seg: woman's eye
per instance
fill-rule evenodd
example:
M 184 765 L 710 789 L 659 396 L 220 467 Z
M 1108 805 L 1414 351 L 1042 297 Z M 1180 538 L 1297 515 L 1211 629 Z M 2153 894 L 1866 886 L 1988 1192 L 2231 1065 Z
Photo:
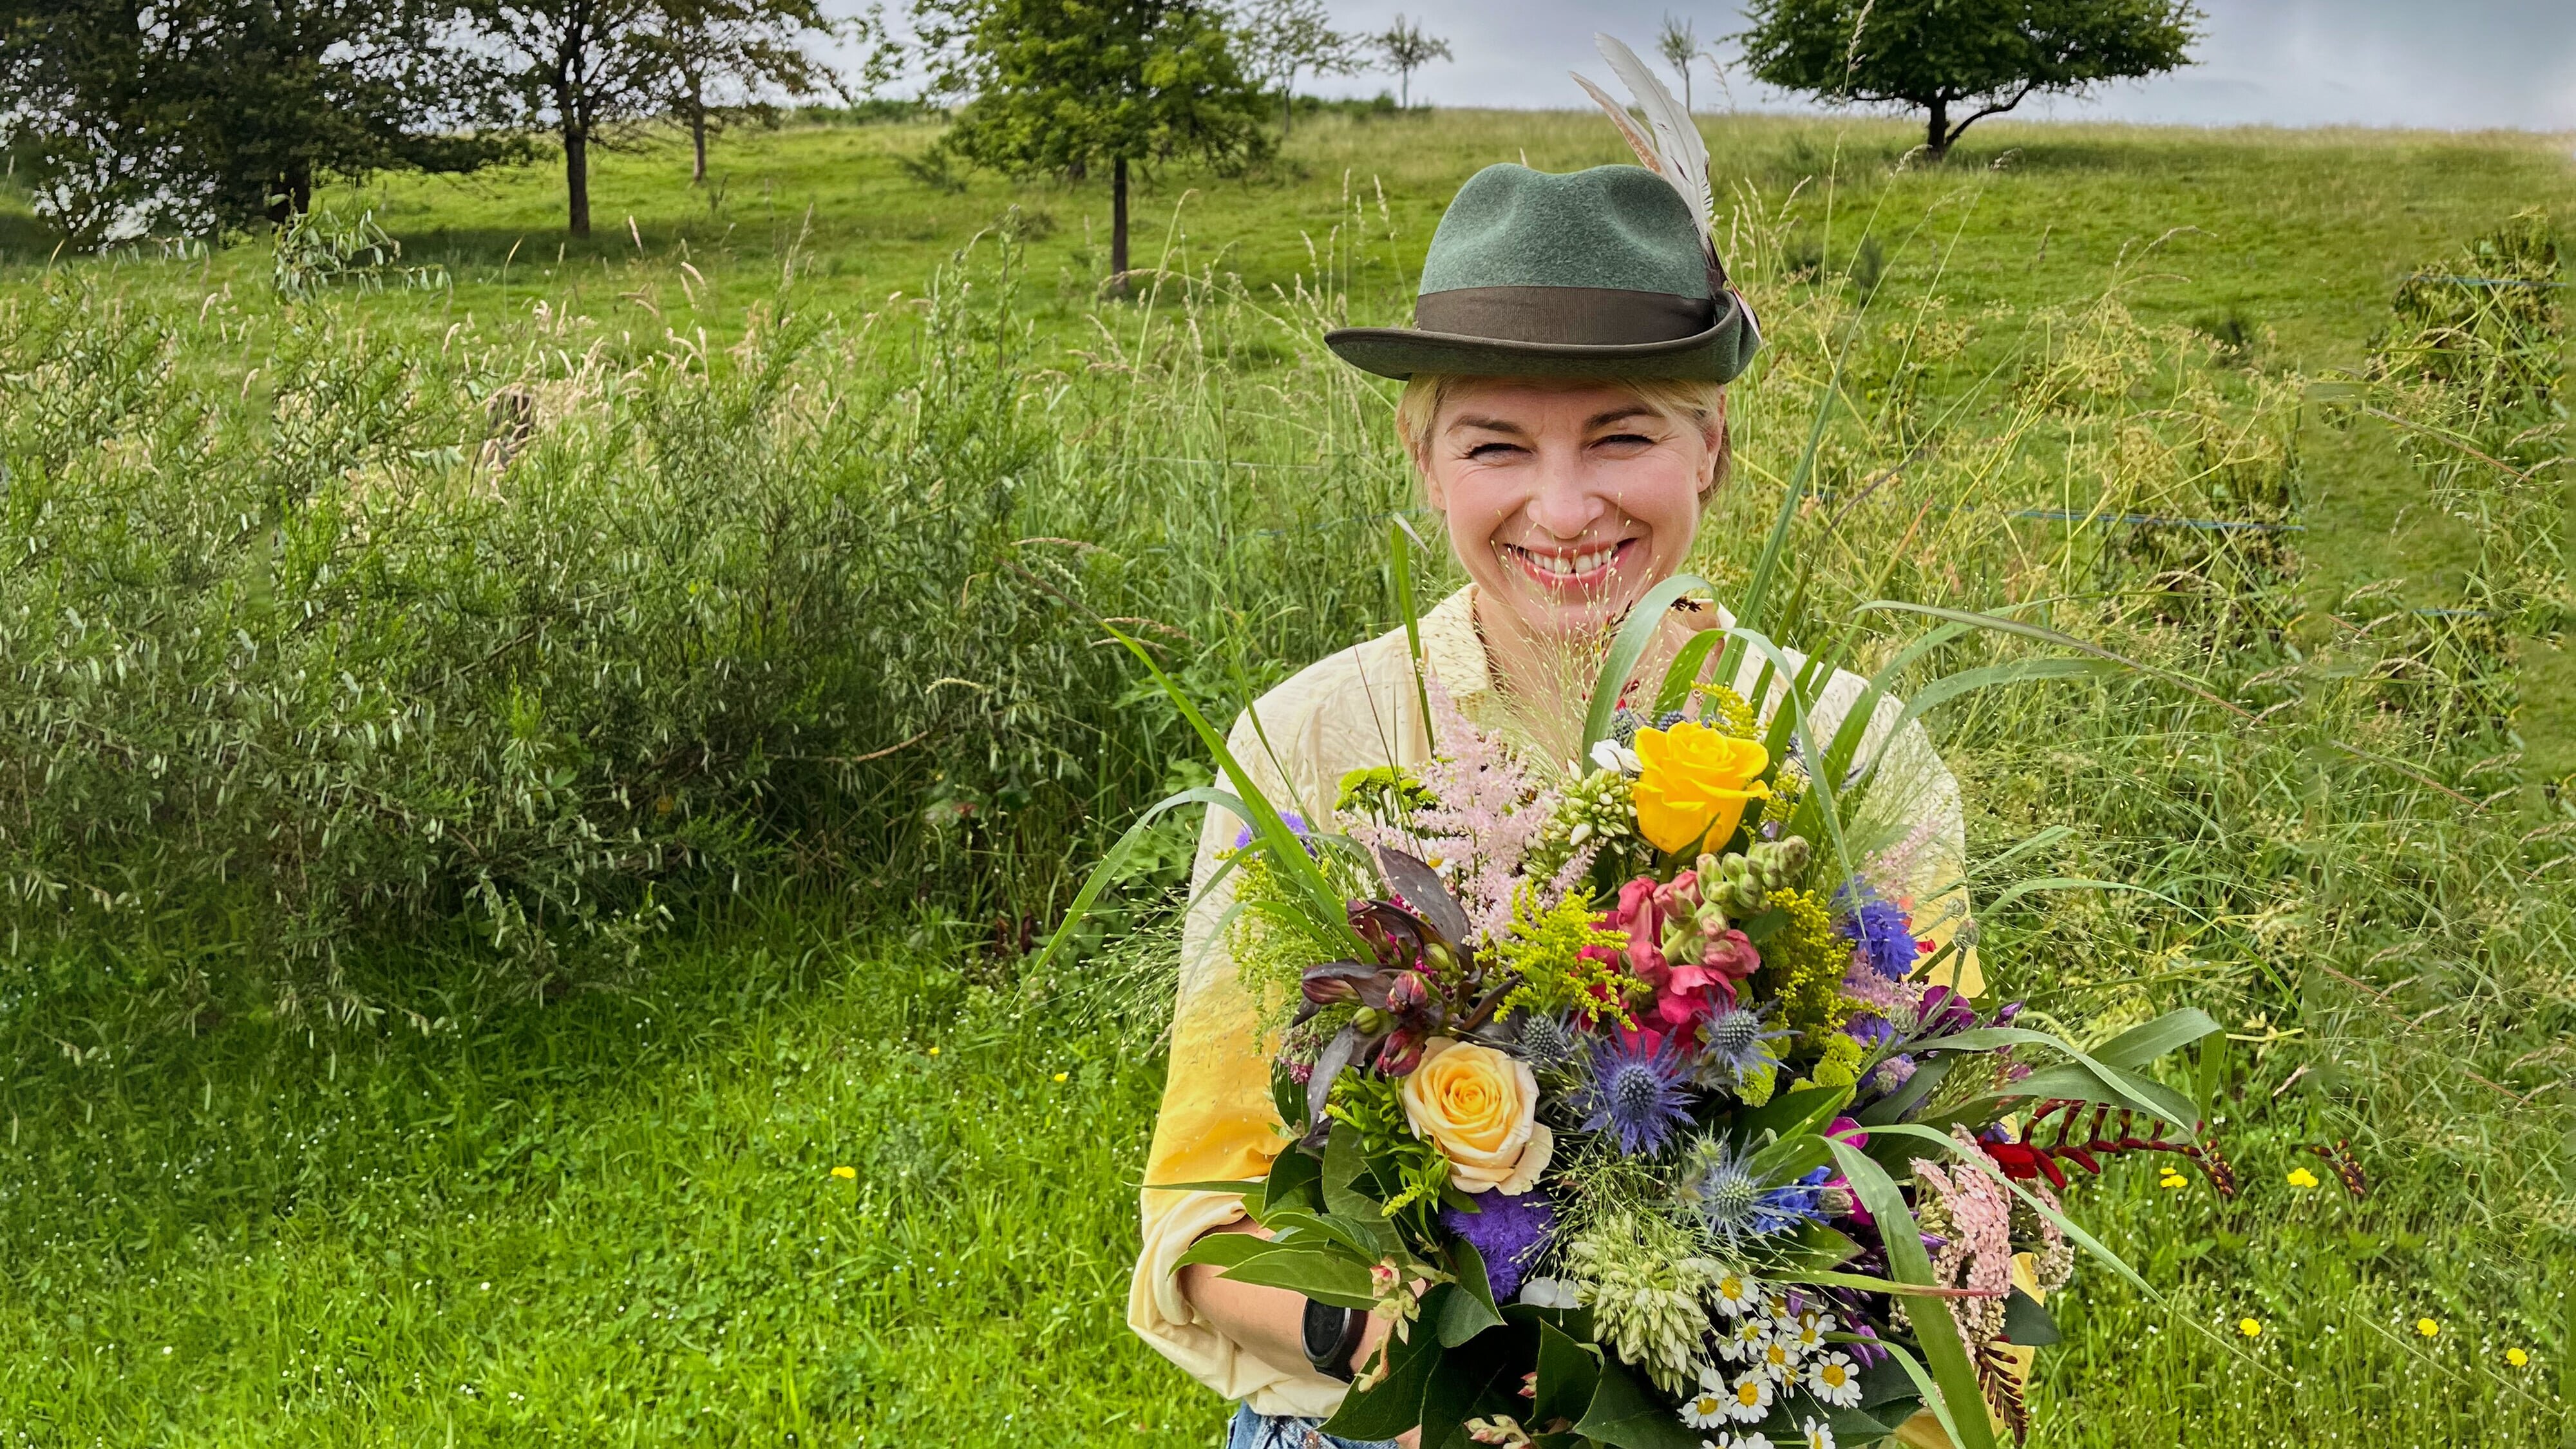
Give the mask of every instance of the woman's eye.
M 1469 460 L 1489 461 L 1522 451 L 1517 446 L 1498 442 L 1488 442 L 1471 447 L 1465 455 Z
M 1624 433 L 1605 436 L 1596 440 L 1595 446 L 1608 446 L 1624 448 L 1641 448 L 1653 446 L 1655 440 L 1640 434 L 1630 433 Z

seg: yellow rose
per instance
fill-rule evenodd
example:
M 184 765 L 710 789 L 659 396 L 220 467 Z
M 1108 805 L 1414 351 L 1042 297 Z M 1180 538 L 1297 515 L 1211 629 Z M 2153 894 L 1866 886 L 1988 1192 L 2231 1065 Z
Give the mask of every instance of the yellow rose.
M 1641 834 L 1660 850 L 1675 854 L 1705 842 L 1707 849 L 1718 849 L 1736 829 L 1750 800 L 1769 796 L 1769 789 L 1755 778 L 1769 765 L 1768 753 L 1761 742 L 1730 737 L 1694 721 L 1679 722 L 1670 731 L 1644 727 L 1636 732 L 1633 746 L 1643 769 L 1632 790 Z
M 1534 1120 L 1538 1088 L 1528 1064 L 1496 1049 L 1446 1038 L 1429 1041 L 1419 1065 L 1402 1083 L 1401 1096 L 1412 1130 L 1432 1142 L 1450 1162 L 1452 1183 L 1470 1194 L 1495 1189 L 1510 1197 L 1527 1193 L 1552 1157 L 1552 1133 Z

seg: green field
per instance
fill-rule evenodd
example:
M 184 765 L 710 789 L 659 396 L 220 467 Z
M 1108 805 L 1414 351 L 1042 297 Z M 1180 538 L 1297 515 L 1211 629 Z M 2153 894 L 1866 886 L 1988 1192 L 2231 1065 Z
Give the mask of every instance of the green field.
M 1143 301 L 1104 300 L 1106 188 L 918 174 L 928 125 L 818 125 L 726 136 L 702 190 L 669 140 L 598 163 L 594 239 L 567 242 L 549 167 L 332 195 L 401 239 L 400 265 L 279 291 L 267 241 L 64 259 L 16 198 L 0 198 L 0 717 L 1 912 L 0 1443 L 1212 1444 L 1225 1410 L 1123 1332 L 1135 1182 L 1161 1078 L 1156 1014 L 1181 837 L 1166 836 L 1113 930 L 1042 980 L 1023 955 L 1109 832 L 1192 769 L 1182 730 L 1063 601 L 1142 623 L 1210 709 L 1390 620 L 1385 515 L 1410 505 L 1381 390 L 1341 371 L 1313 340 L 1326 319 L 1393 317 L 1448 192 L 1488 161 L 1562 168 L 1618 159 L 1605 124 L 1573 113 L 1321 114 L 1258 174 L 1155 173 L 1139 203 Z M 2576 1432 L 2576 669 L 2569 666 L 2562 230 L 2576 186 L 2567 137 L 1981 124 L 1943 167 L 1903 167 L 1905 124 L 1729 116 L 1707 121 L 1737 274 L 1774 346 L 1735 397 L 1739 475 L 1710 517 L 1702 572 L 1740 581 L 1827 396 L 1790 638 L 1815 641 L 1872 597 L 2030 613 L 2168 674 L 2013 690 L 1932 718 L 1966 791 L 1983 896 L 2047 876 L 2118 880 L 2146 891 L 2029 892 L 1982 921 L 1997 984 L 2083 1037 L 2196 1003 L 2231 1027 L 2214 1133 L 2243 1182 L 2233 1201 L 2119 1160 L 2076 1208 L 2156 1291 L 2086 1268 L 2032 1393 L 2040 1445 L 2565 1445 Z M 2356 1200 L 2312 1148 L 2342 1141 L 2366 1177 Z M 2030 652 L 1992 641 L 1944 649 L 1943 670 Z M 1873 614 L 1866 652 L 1913 632 Z

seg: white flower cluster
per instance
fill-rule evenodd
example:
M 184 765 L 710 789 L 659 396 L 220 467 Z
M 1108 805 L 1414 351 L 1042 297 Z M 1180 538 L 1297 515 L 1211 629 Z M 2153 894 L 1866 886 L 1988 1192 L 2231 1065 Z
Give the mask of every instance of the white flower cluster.
M 1717 1365 L 1701 1366 L 1699 1392 L 1682 1405 L 1679 1416 L 1690 1428 L 1719 1430 L 1715 1438 L 1702 1441 L 1706 1449 L 1773 1449 L 1767 1436 L 1753 1431 L 1736 1432 L 1727 1427 L 1765 1420 L 1779 1396 L 1801 1388 L 1825 1405 L 1856 1408 L 1862 1398 L 1857 1369 L 1849 1355 L 1834 1349 L 1828 1338 L 1838 1324 L 1833 1314 L 1812 1306 L 1793 1313 L 1787 1300 L 1739 1273 L 1728 1272 L 1711 1287 L 1712 1298 L 1732 1322 L 1719 1341 L 1719 1352 L 1729 1363 L 1743 1366 L 1731 1376 Z M 1834 1449 L 1831 1428 L 1811 1417 L 1802 1427 L 1809 1449 Z

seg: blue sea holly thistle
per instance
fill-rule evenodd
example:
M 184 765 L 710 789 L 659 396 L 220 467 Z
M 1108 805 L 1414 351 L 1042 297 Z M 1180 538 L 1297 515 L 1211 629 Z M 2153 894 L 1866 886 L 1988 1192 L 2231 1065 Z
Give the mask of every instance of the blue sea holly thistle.
M 1675 1045 L 1675 1039 L 1643 1031 L 1625 1039 L 1609 1038 L 1596 1042 L 1591 1059 L 1592 1079 L 1573 1097 L 1572 1106 L 1586 1114 L 1582 1126 L 1587 1131 L 1607 1133 L 1616 1139 L 1621 1151 L 1630 1156 L 1650 1156 L 1659 1151 L 1677 1128 L 1689 1125 L 1688 1069 Z
M 1796 1181 L 1782 1184 L 1767 1183 L 1752 1168 L 1754 1152 L 1750 1146 L 1739 1149 L 1720 1135 L 1697 1140 L 1684 1158 L 1677 1191 L 1713 1238 L 1739 1249 L 1807 1222 L 1824 1220 L 1826 1170 L 1819 1168 Z

